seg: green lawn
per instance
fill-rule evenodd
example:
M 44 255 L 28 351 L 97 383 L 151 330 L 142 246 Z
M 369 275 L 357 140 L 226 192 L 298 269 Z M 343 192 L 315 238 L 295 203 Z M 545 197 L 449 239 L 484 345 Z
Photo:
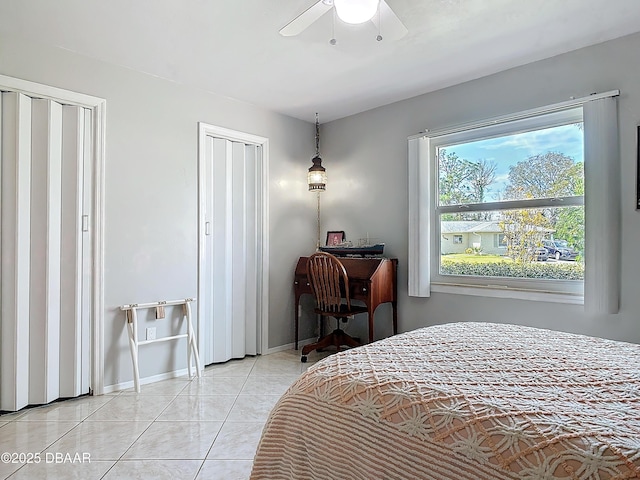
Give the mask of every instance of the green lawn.
M 504 256 L 485 254 L 478 255 L 476 254 L 448 254 L 441 257 L 442 261 L 466 262 L 469 263 L 499 263 L 503 262 L 512 263 L 513 261 L 511 258 Z

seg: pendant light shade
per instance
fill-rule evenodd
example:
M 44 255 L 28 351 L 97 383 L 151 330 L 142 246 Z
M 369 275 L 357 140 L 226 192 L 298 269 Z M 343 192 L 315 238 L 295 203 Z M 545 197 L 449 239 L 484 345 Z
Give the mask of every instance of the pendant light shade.
M 326 169 L 322 166 L 320 157 L 317 156 L 312 159 L 313 165 L 309 168 L 308 173 L 308 183 L 309 191 L 325 191 L 326 189 L 327 176 L 326 175 Z
M 344 22 L 350 24 L 360 24 L 368 21 L 372 19 L 377 11 L 379 4 L 379 0 L 334 0 L 334 6 L 338 17 Z
M 316 133 L 315 137 L 316 145 L 316 152 L 315 156 L 312 160 L 312 165 L 308 170 L 308 185 L 309 191 L 314 191 L 321 192 L 326 190 L 327 177 L 326 170 L 322 165 L 322 161 L 319 155 L 319 125 L 318 114 L 316 114 Z

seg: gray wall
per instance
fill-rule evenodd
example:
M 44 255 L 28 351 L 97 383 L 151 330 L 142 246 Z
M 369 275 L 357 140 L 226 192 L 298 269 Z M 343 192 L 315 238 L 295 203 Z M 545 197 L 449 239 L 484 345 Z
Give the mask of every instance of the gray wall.
M 124 318 L 118 305 L 197 296 L 197 125 L 200 121 L 265 137 L 270 139 L 270 276 L 270 310 L 269 346 L 279 346 L 293 341 L 292 304 L 292 273 L 298 256 L 307 253 L 315 244 L 315 203 L 306 186 L 306 173 L 314 148 L 314 119 L 305 122 L 204 92 L 185 88 L 173 83 L 94 60 L 51 46 L 31 44 L 21 39 L 0 37 L 0 74 L 101 97 L 107 100 L 105 196 L 105 386 L 132 380 L 132 369 Z M 141 378 L 186 367 L 183 341 L 169 350 L 166 343 L 141 347 L 140 361 Z
M 640 35 L 633 35 L 545 60 L 325 124 L 323 156 L 330 180 L 323 206 L 326 230 L 345 230 L 348 238 L 357 238 L 368 233 L 386 242 L 386 255 L 399 257 L 399 327 L 403 331 L 426 325 L 455 321 L 484 321 L 509 322 L 606 337 L 640 343 L 640 296 L 638 292 L 640 281 L 640 256 L 637 251 L 640 234 L 640 212 L 635 211 L 636 153 L 636 127 L 640 122 L 640 66 L 637 53 L 640 49 Z M 616 315 L 586 315 L 582 306 L 434 293 L 429 299 L 407 297 L 407 137 L 424 130 L 445 127 L 568 100 L 572 96 L 578 97 L 620 88 L 619 109 L 621 161 L 620 198 L 622 213 L 622 284 L 620 313 Z M 357 319 L 358 324 L 350 326 L 352 332 L 358 332 L 363 327 L 364 319 Z M 377 321 L 388 329 L 388 318 L 383 311 Z
M 640 274 L 640 258 L 635 251 L 640 233 L 640 214 L 634 210 L 636 164 L 635 151 L 635 129 L 640 120 L 640 67 L 636 52 L 640 50 L 640 35 L 635 35 L 525 66 L 326 124 L 322 128 L 321 152 L 329 177 L 329 186 L 322 198 L 322 230 L 345 230 L 350 240 L 368 235 L 386 241 L 386 254 L 399 257 L 399 322 L 402 332 L 426 325 L 461 320 L 512 322 L 640 342 L 640 296 L 636 292 Z M 420 131 L 500 115 L 611 89 L 620 89 L 620 125 L 622 173 L 620 195 L 623 223 L 621 312 L 617 315 L 588 317 L 579 306 L 439 294 L 425 300 L 407 297 L 407 137 Z M 0 36 L 0 73 L 107 99 L 105 266 L 105 386 L 132 380 L 132 375 L 124 319 L 117 307 L 122 304 L 196 295 L 197 279 L 197 122 L 201 121 L 270 138 L 270 274 L 269 347 L 276 347 L 293 341 L 292 306 L 292 274 L 297 258 L 312 251 L 315 244 L 315 197 L 305 190 L 306 171 L 314 150 L 313 125 L 238 102 L 83 57 L 64 50 Z M 151 345 L 141 356 L 142 378 L 185 367 L 182 348 L 168 355 L 162 345 Z M 377 312 L 377 338 L 390 334 L 390 307 L 384 304 Z M 307 314 L 301 338 L 311 337 L 313 323 Z M 356 333 L 364 329 L 364 319 L 359 318 L 348 328 Z

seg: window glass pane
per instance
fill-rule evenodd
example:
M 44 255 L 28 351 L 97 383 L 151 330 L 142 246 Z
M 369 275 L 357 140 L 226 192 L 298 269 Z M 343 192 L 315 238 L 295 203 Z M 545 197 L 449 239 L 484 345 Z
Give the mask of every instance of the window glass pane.
M 584 206 L 545 208 L 474 212 L 480 218 L 460 220 L 450 218 L 452 214 L 440 214 L 440 275 L 451 275 L 571 280 L 584 280 Z
M 438 205 L 454 205 L 528 199 L 584 195 L 584 174 L 583 133 L 582 122 L 530 131 L 444 146 L 437 148 L 438 166 Z M 466 219 L 463 214 L 458 220 Z

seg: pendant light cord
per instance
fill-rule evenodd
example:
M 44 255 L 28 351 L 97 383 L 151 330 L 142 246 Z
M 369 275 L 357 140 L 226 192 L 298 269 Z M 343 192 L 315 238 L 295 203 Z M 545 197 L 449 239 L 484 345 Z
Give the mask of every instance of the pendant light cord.
M 335 7 L 333 8 L 332 23 L 332 35 L 330 40 L 329 43 L 334 46 L 336 45 L 337 41 L 335 37 L 336 14 Z
M 316 113 L 316 134 L 315 138 L 316 142 L 316 157 L 320 156 L 319 155 L 319 126 L 318 113 Z
M 320 191 L 318 191 L 317 194 L 317 240 L 316 251 L 320 251 L 320 230 L 321 226 L 320 211 Z
M 320 251 L 320 231 L 321 227 L 320 218 L 320 190 L 317 193 L 317 240 L 316 251 Z M 318 113 L 316 113 L 316 134 L 315 138 L 316 142 L 316 157 L 319 157 L 319 124 Z

